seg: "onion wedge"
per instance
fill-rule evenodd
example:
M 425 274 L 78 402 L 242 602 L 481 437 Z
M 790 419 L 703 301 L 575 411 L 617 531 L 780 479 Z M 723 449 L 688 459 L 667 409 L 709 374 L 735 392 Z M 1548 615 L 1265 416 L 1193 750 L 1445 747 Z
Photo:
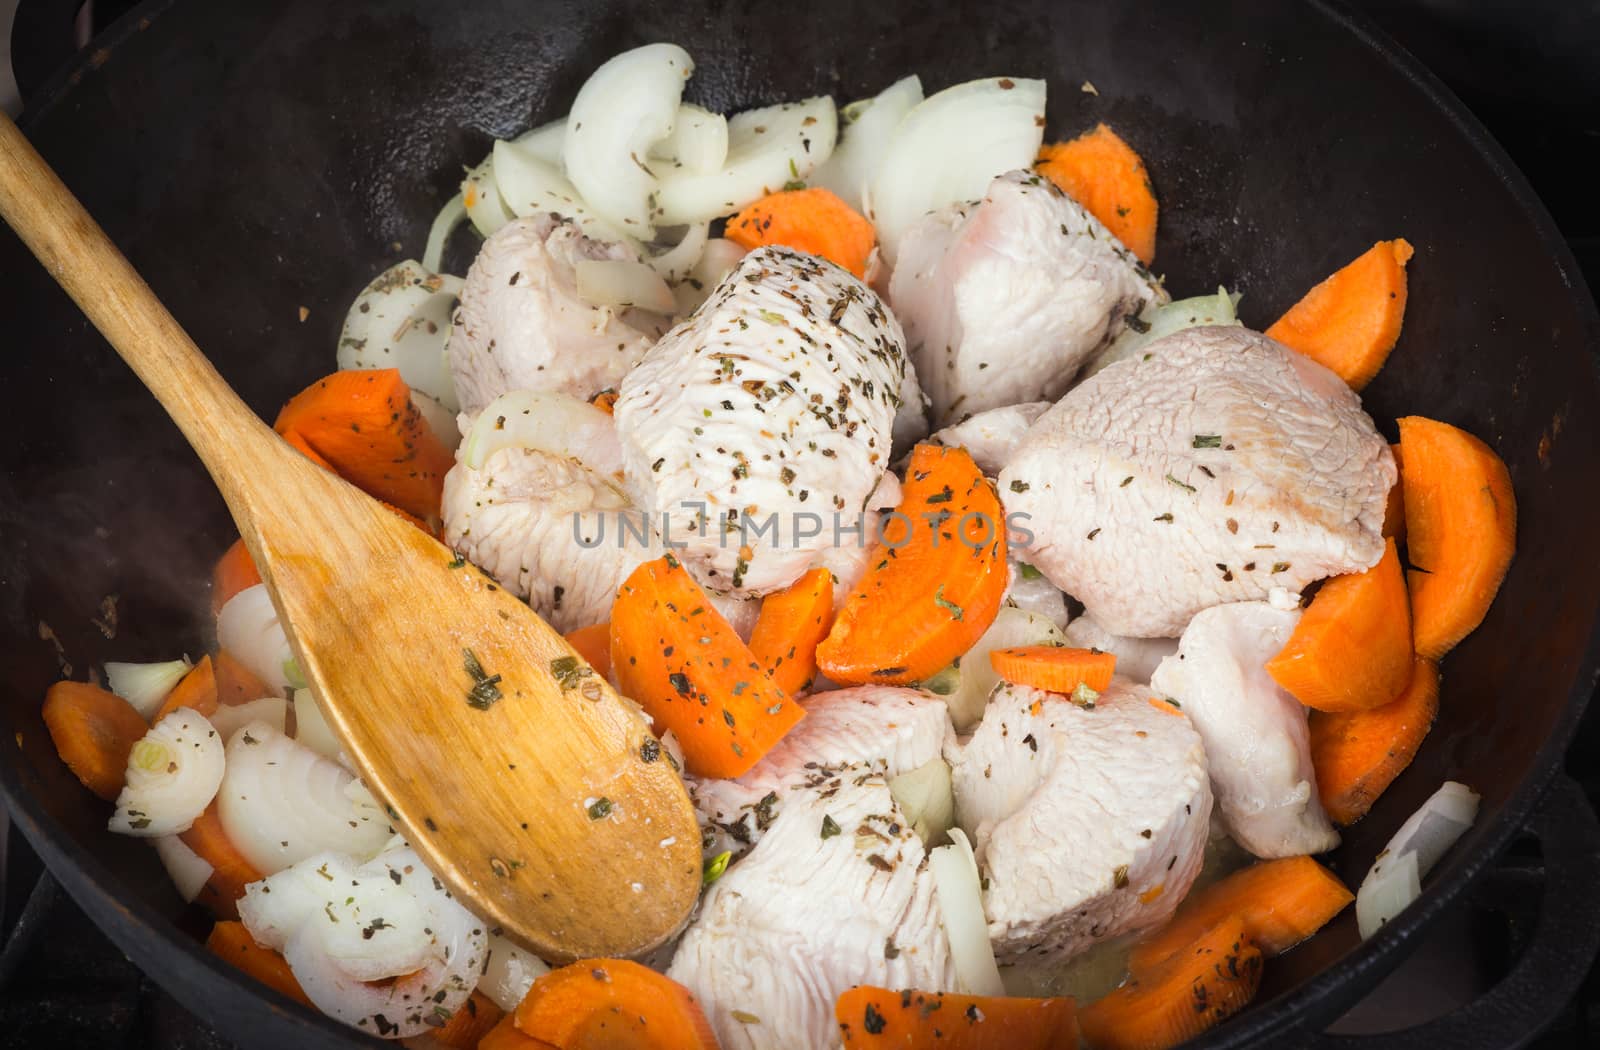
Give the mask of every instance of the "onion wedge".
M 193 666 L 186 657 L 178 660 L 152 663 L 130 663 L 107 661 L 104 666 L 108 686 L 112 692 L 126 700 L 147 720 L 157 713 L 164 699 Z
M 612 418 L 607 413 L 572 396 L 550 391 L 513 391 L 496 398 L 479 413 L 464 440 L 461 461 L 468 469 L 479 470 L 495 452 L 508 447 L 528 448 L 577 460 L 606 478 L 620 474 L 623 462 L 620 442 Z
M 220 647 L 229 652 L 271 689 L 281 692 L 289 686 L 288 670 L 293 660 L 293 654 L 270 597 L 264 584 L 256 584 L 231 597 L 217 615 L 217 634 Z
M 676 308 L 672 290 L 656 269 L 644 262 L 608 259 L 580 259 L 574 266 L 575 285 L 578 296 L 593 305 L 640 309 L 657 313 L 669 314 Z
M 1220 286 L 1215 294 L 1188 298 L 1145 309 L 1137 316 L 1125 319 L 1122 331 L 1085 369 L 1079 377 L 1080 382 L 1111 364 L 1138 356 L 1151 344 L 1166 336 L 1188 328 L 1206 326 L 1239 326 L 1236 311 L 1238 297 Z
M 839 142 L 828 161 L 817 169 L 810 181 L 815 185 L 831 190 L 854 210 L 862 212 L 864 190 L 880 166 L 893 133 L 900 122 L 924 97 L 921 79 L 914 74 L 898 81 L 873 98 L 858 101 L 841 108 Z
M 957 989 L 965 994 L 999 996 L 1005 993 L 988 933 L 988 926 L 983 907 L 979 870 L 969 840 L 960 828 L 949 830 L 951 844 L 933 849 L 929 854 L 929 867 L 934 879 L 941 920 L 948 937 L 951 961 L 956 973 Z
M 708 174 L 718 171 L 726 161 L 728 149 L 728 123 L 726 117 L 690 103 L 682 103 L 677 112 L 672 133 L 652 147 L 652 157 L 665 162 L 672 168 L 695 174 Z
M 191 849 L 176 835 L 156 837 L 152 841 L 158 856 L 179 894 L 186 903 L 193 902 L 214 873 L 214 867 Z
M 215 797 L 223 780 L 225 763 L 223 743 L 209 721 L 191 708 L 180 707 L 157 722 L 130 752 L 125 783 L 107 826 L 112 832 L 140 837 L 156 837 L 172 835 L 188 830 Z
M 1480 796 L 1464 785 L 1448 780 L 1401 827 L 1378 856 L 1358 890 L 1356 908 L 1359 932 L 1363 939 L 1370 937 L 1418 898 L 1421 893 L 1421 882 L 1444 854 L 1472 825 L 1476 818 Z
M 453 412 L 458 405 L 445 351 L 453 314 L 463 283 L 460 278 L 433 273 L 414 260 L 404 260 L 374 278 L 356 298 L 346 316 L 337 351 L 337 363 L 340 370 L 397 368 L 408 387 L 438 401 Z

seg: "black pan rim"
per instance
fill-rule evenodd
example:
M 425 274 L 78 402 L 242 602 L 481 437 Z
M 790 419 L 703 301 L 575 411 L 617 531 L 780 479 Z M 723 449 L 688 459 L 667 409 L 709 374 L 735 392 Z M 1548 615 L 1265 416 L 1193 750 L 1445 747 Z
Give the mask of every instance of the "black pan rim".
M 1537 753 L 1531 770 L 1505 803 L 1480 850 L 1450 859 L 1436 871 L 1420 901 L 1384 930 L 1305 983 L 1272 999 L 1257 1002 L 1244 1014 L 1189 1045 L 1232 1048 L 1316 1033 L 1337 1018 L 1348 999 L 1372 989 L 1413 946 L 1414 938 L 1493 865 L 1533 812 L 1559 769 L 1600 675 L 1600 621 L 1595 620 L 1563 716 Z M 1306 7 L 1336 31 L 1345 31 L 1401 75 L 1443 115 L 1511 195 L 1559 271 L 1578 315 L 1593 374 L 1600 380 L 1600 313 L 1571 251 L 1527 179 L 1487 129 L 1427 67 L 1362 14 L 1340 0 L 1307 0 Z M 0 788 L 19 827 L 70 894 L 92 914 L 121 913 L 162 942 L 148 947 L 178 951 L 189 966 L 207 969 L 218 985 L 247 986 L 236 973 L 140 899 L 125 899 L 112 891 L 116 875 L 75 842 L 58 822 L 32 805 L 12 764 L 0 762 Z M 145 0 L 107 28 L 41 87 L 18 121 L 25 131 L 49 115 L 83 77 L 94 74 L 118 46 L 176 6 L 177 0 Z M 256 985 L 250 989 L 275 1011 L 287 1014 L 317 1033 L 369 1045 L 385 1045 Z M 186 1003 L 201 1013 L 206 1004 Z

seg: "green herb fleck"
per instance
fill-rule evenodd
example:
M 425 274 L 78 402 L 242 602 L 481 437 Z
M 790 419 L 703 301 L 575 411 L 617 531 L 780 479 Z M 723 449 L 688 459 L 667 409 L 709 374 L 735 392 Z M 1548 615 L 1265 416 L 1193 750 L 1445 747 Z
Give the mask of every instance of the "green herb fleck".
M 837 823 L 829 815 L 825 814 L 822 821 L 820 835 L 821 839 L 825 840 L 838 835 L 841 833 L 841 829 Z
M 1181 481 L 1175 477 L 1170 472 L 1164 477 L 1168 482 L 1191 493 L 1196 491 L 1195 487 Z
M 464 567 L 467 563 L 465 556 L 459 551 L 455 551 L 455 556 L 453 560 L 447 563 L 447 568 L 452 569 L 458 569 Z
M 1070 701 L 1081 708 L 1093 710 L 1101 693 L 1084 683 L 1080 682 L 1075 687 L 1069 697 Z
M 1029 490 L 1031 486 L 1027 482 L 1017 479 L 1010 483 L 1010 490 L 1016 493 L 1024 493 Z
M 1277 574 L 1289 570 L 1291 567 L 1290 563 L 1284 562 L 1275 562 L 1272 567 L 1271 572 L 1273 574 Z
M 1035 580 L 1043 578 L 1043 573 L 1038 569 L 1032 565 L 1027 563 L 1019 563 L 1019 573 L 1022 579 L 1027 580 Z
M 732 856 L 731 851 L 724 851 L 708 862 L 703 871 L 703 886 L 709 886 L 715 882 L 725 873 Z
M 613 807 L 611 802 L 608 798 L 602 797 L 597 799 L 587 807 L 587 815 L 591 821 L 598 821 L 610 815 Z
M 936 591 L 935 602 L 938 606 L 950 612 L 953 620 L 958 622 L 963 620 L 964 612 L 961 606 L 948 600 L 943 597 L 944 584 L 940 584 Z
M 1194 435 L 1192 445 L 1193 449 L 1217 448 L 1221 448 L 1221 439 L 1220 435 Z
M 575 656 L 563 656 L 551 660 L 549 667 L 552 675 L 565 691 L 578 687 L 584 679 L 594 674 L 592 669 L 583 663 Z
M 925 502 L 929 504 L 946 503 L 951 502 L 953 498 L 953 491 L 950 486 L 945 485 L 940 492 L 928 497 Z

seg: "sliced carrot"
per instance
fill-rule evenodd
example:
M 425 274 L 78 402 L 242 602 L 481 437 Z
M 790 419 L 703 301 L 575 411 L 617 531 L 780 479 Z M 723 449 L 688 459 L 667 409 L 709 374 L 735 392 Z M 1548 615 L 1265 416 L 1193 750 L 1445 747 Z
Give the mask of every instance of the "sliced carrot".
M 279 432 L 284 441 L 299 451 L 314 463 L 332 473 L 339 473 L 331 463 L 320 455 L 299 432 L 290 430 Z
M 505 1017 L 505 1012 L 489 997 L 475 990 L 461 1007 L 453 1011 L 440 1026 L 432 1027 L 428 1033 L 435 1041 L 460 1050 L 475 1050 L 481 1042 Z
M 751 650 L 767 670 L 776 684 L 791 696 L 809 688 L 816 674 L 816 649 L 833 624 L 833 579 L 830 570 L 819 568 L 808 572 L 784 589 L 765 596 L 749 642 Z
M 1416 653 L 1437 661 L 1483 621 L 1507 571 L 1515 551 L 1517 507 L 1507 465 L 1481 440 L 1449 424 L 1414 416 L 1398 420 L 1406 469 L 1403 476 L 1408 558 L 1414 569 L 1408 574 Z
M 842 1042 L 847 1047 L 895 1047 L 934 1050 L 1077 1050 L 1079 1038 L 1075 1001 L 1071 998 L 990 997 L 856 986 L 838 996 L 835 1013 Z
M 641 564 L 624 582 L 613 606 L 610 624 L 610 659 L 622 693 L 641 705 L 661 730 L 672 730 L 681 746 L 690 773 L 729 779 L 743 774 L 805 715 L 803 709 L 772 681 L 761 664 L 680 563 L 670 556 Z
M 1393 702 L 1369 710 L 1340 713 L 1310 713 L 1310 747 L 1319 797 L 1330 818 L 1340 825 L 1354 824 L 1366 814 L 1374 802 L 1410 763 L 1431 728 L 1438 711 L 1439 673 L 1434 662 L 1418 657 L 1407 689 Z
M 276 691 L 225 650 L 219 650 L 215 662 L 216 685 L 219 703 L 227 705 L 243 704 L 260 698 L 280 695 Z
M 1154 260 L 1158 206 L 1143 160 L 1124 140 L 1104 124 L 1068 142 L 1043 145 L 1036 169 L 1092 214 L 1147 266 Z
M 179 708 L 187 707 L 208 718 L 217 710 L 219 700 L 215 670 L 210 655 L 202 657 L 166 697 L 152 721 L 157 722 Z
M 1070 694 L 1081 685 L 1098 692 L 1109 687 L 1115 669 L 1116 659 L 1114 654 L 1098 650 L 1044 645 L 999 648 L 990 652 L 990 663 L 995 672 L 1007 682 L 1057 693 Z
M 1413 660 L 1411 618 L 1407 589 L 1395 541 L 1391 537 L 1379 562 L 1366 572 L 1336 577 L 1325 582 L 1300 618 L 1286 644 L 1264 667 L 1277 683 L 1305 705 L 1321 711 L 1351 711 L 1383 706 L 1399 696 L 1411 680 Z
M 1148 972 L 1218 924 L 1234 916 L 1243 921 L 1245 935 L 1267 958 L 1278 955 L 1313 935 L 1353 900 L 1352 894 L 1334 874 L 1309 857 L 1300 856 L 1260 862 L 1236 872 L 1185 899 L 1172 920 L 1132 948 L 1128 964 L 1134 973 Z
M 276 951 L 258 946 L 241 922 L 233 921 L 219 921 L 214 925 L 205 946 L 219 958 L 263 984 L 308 1006 L 312 1005 L 284 958 Z
M 526 1035 L 565 1050 L 715 1050 L 718 1044 L 710 1024 L 694 996 L 686 988 L 662 974 L 632 961 L 609 959 L 585 959 L 539 976 L 515 1012 L 516 1026 Z
M 749 205 L 727 221 L 724 236 L 750 250 L 767 245 L 780 245 L 825 258 L 859 277 L 864 277 L 869 255 L 876 242 L 875 229 L 871 223 L 832 192 L 822 188 L 805 188 L 772 193 Z
M 993 621 L 1000 607 L 1007 582 L 1005 518 L 993 486 L 964 449 L 922 444 L 913 450 L 898 510 L 889 516 L 884 537 L 870 550 L 868 569 L 816 651 L 818 666 L 832 681 L 851 684 L 906 684 L 926 679 L 967 651 Z
M 529 1037 L 515 1026 L 515 1012 L 505 1015 L 494 1027 L 481 1038 L 477 1045 L 477 1050 L 550 1050 L 551 1044 Z
M 1415 251 L 1405 239 L 1377 242 L 1372 248 L 1312 289 L 1264 333 L 1334 371 L 1354 390 L 1360 390 L 1376 376 L 1399 338 L 1407 299 L 1406 264 Z
M 1250 1001 L 1260 984 L 1262 951 L 1248 939 L 1243 918 L 1236 915 L 1222 921 L 1147 971 L 1136 971 L 1123 986 L 1079 1011 L 1079 1020 L 1086 1043 L 1095 1050 L 1161 1050 L 1181 1044 L 1233 1015 Z
M 260 575 L 242 539 L 236 539 L 217 562 L 213 572 L 212 611 L 214 616 L 227 601 L 240 592 L 262 582 Z
M 453 466 L 453 456 L 436 437 L 411 400 L 410 391 L 395 369 L 341 371 L 322 379 L 289 401 L 280 412 L 274 427 L 281 434 L 294 433 L 345 479 L 377 498 L 426 520 L 439 515 L 444 474 Z
M 1384 522 L 1382 528 L 1382 535 L 1393 538 L 1397 544 L 1404 544 L 1406 537 L 1406 526 L 1404 510 L 1404 499 L 1403 464 L 1400 444 L 1391 444 L 1391 451 L 1401 476 L 1387 494 Z
M 611 669 L 610 644 L 610 625 L 608 621 L 569 631 L 564 637 L 568 644 L 602 677 L 609 677 Z
M 124 784 L 129 755 L 133 746 L 149 731 L 149 725 L 126 700 L 104 689 L 82 682 L 58 681 L 47 690 L 42 716 L 59 756 L 84 786 L 107 801 L 115 801 Z
M 217 804 L 214 800 L 186 831 L 179 833 L 180 840 L 200 857 L 212 866 L 213 872 L 197 899 L 221 920 L 238 918 L 237 903 L 243 896 L 247 885 L 265 877 L 240 852 L 223 829 Z

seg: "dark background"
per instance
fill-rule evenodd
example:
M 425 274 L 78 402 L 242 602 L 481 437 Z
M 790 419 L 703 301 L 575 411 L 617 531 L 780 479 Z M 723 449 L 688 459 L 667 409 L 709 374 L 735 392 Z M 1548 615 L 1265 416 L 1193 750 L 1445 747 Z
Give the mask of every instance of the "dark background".
M 1358 0 L 1354 4 L 1440 76 L 1486 125 L 1525 173 L 1567 238 L 1592 288 L 1600 286 L 1600 43 L 1600 2 L 1533 0 Z M 63 895 L 43 894 L 32 905 L 41 934 L 22 950 L 0 953 L 0 1047 L 223 1048 L 225 1044 L 145 978 Z M 1374 1028 L 1373 1016 L 1415 1022 L 1492 984 L 1513 959 L 1528 909 L 1486 904 L 1481 896 L 1467 900 L 1412 961 L 1376 993 L 1358 1027 Z M 12 32 L 13 65 L 24 100 L 73 54 L 86 22 L 73 30 L 80 0 L 22 0 Z M 1545 1049 L 1600 1045 L 1600 979 L 1592 972 L 1581 994 L 1533 1045 Z M 15 836 L 0 852 L 0 943 L 5 941 L 22 914 L 38 873 L 38 863 Z M 1592 707 L 1569 758 L 1568 771 L 1584 786 L 1592 803 L 1600 802 L 1600 717 Z M 117 0 L 96 0 L 93 26 L 103 27 L 135 5 Z

